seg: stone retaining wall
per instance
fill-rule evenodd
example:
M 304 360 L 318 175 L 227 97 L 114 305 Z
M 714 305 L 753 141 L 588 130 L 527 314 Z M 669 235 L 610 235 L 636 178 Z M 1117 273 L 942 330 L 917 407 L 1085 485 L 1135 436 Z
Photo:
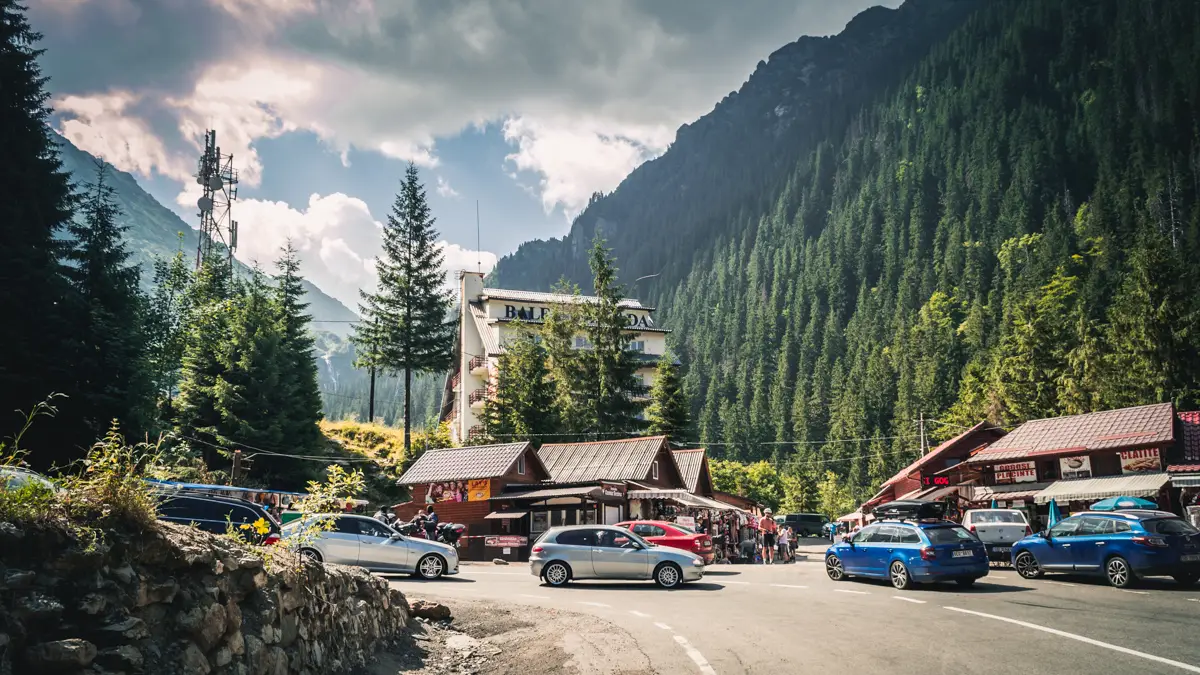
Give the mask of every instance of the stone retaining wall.
M 268 572 L 261 557 L 233 540 L 162 522 L 146 533 L 107 536 L 110 544 L 88 553 L 63 530 L 26 530 L 0 522 L 0 675 L 35 673 L 139 673 L 199 675 L 268 675 L 344 673 L 366 664 L 374 651 L 395 641 L 406 628 L 410 610 L 403 595 L 361 569 L 297 561 Z

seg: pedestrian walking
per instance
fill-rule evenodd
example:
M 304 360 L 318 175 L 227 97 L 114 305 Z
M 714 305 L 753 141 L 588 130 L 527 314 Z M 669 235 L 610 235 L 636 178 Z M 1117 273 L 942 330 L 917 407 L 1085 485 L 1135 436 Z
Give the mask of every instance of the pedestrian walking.
M 777 525 L 772 516 L 772 510 L 767 508 L 759 523 L 759 529 L 761 530 L 763 539 L 763 560 L 764 564 L 771 564 L 774 562 L 776 541 Z
M 790 548 L 789 527 L 784 527 L 779 529 L 778 542 L 779 554 L 783 561 L 784 562 L 790 562 Z

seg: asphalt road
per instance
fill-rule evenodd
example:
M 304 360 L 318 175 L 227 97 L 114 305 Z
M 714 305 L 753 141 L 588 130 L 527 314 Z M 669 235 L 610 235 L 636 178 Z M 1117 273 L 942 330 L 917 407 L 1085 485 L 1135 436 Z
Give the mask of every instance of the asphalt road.
M 453 607 L 457 600 L 492 600 L 523 608 L 528 619 L 553 621 L 560 611 L 594 615 L 630 633 L 637 647 L 601 654 L 603 668 L 576 662 L 578 672 L 620 672 L 622 662 L 648 664 L 658 673 L 824 673 L 848 667 L 848 672 L 937 673 L 1150 674 L 1200 672 L 1200 589 L 1181 590 L 1170 580 L 1149 580 L 1135 590 L 1116 590 L 1097 579 L 1053 575 L 1029 582 L 1010 569 L 995 569 L 972 589 L 938 585 L 898 592 L 885 582 L 854 580 L 833 583 L 825 574 L 819 545 L 810 545 L 809 562 L 769 566 L 716 565 L 709 568 L 703 580 L 674 591 L 662 591 L 649 582 L 575 582 L 563 589 L 549 588 L 530 575 L 527 565 L 497 566 L 467 563 L 458 576 L 430 583 L 401 578 L 392 583 L 411 596 L 438 599 Z

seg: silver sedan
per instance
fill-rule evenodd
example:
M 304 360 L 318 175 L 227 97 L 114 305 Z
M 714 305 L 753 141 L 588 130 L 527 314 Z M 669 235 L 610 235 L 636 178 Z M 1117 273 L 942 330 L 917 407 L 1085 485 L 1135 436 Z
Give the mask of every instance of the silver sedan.
M 402 535 L 378 520 L 363 516 L 330 514 L 334 521 L 332 530 L 320 532 L 313 541 L 302 542 L 300 552 L 316 561 L 363 567 L 371 571 L 411 573 L 430 580 L 459 573 L 459 560 L 457 550 L 448 544 Z M 305 521 L 299 520 L 283 525 L 282 534 L 285 539 L 302 536 Z
M 685 582 L 701 580 L 704 572 L 704 564 L 701 558 L 690 552 L 677 549 L 657 546 L 626 530 L 611 526 L 586 525 L 550 528 L 533 546 L 530 558 L 531 573 L 551 586 L 559 587 L 578 579 L 653 580 L 662 588 L 676 588 Z

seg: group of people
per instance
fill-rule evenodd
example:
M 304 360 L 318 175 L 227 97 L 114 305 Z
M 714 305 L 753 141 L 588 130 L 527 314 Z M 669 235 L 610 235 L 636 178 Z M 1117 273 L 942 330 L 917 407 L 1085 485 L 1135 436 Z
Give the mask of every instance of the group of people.
M 749 533 L 741 542 L 741 553 L 744 561 L 753 563 L 758 561 L 760 553 L 763 564 L 787 563 L 795 561 L 796 534 L 791 526 L 778 524 L 774 519 L 772 510 L 767 508 L 758 523 L 758 538 Z

